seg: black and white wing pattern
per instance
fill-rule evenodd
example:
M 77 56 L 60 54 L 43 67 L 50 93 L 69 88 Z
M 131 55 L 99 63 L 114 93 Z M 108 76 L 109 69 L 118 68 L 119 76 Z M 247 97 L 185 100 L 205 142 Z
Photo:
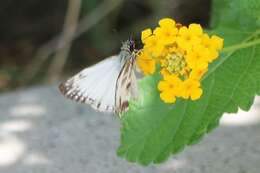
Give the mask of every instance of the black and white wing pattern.
M 115 95 L 116 85 L 120 71 L 122 66 L 118 54 L 102 61 L 99 63 L 83 70 L 63 83 L 60 84 L 59 88 L 62 93 L 67 97 L 73 100 L 80 102 L 89 104 L 95 109 L 99 111 L 111 112 L 115 112 Z
M 135 74 L 134 69 L 135 58 L 134 47 L 134 41 L 128 40 L 122 43 L 121 50 L 119 54 L 106 59 L 95 65 L 85 69 L 80 72 L 66 81 L 60 84 L 59 88 L 62 93 L 67 97 L 73 100 L 80 102 L 89 104 L 95 109 L 99 111 L 111 112 L 115 112 L 120 116 L 122 112 L 128 111 L 129 100 L 137 98 L 137 83 Z
M 132 99 L 137 99 L 138 95 L 137 81 L 136 78 L 134 70 L 135 57 L 134 56 L 136 55 L 132 55 L 131 58 L 127 59 L 122 68 L 117 79 L 116 85 L 115 96 L 115 112 L 120 116 L 121 113 L 127 111 L 128 109 L 130 97 Z

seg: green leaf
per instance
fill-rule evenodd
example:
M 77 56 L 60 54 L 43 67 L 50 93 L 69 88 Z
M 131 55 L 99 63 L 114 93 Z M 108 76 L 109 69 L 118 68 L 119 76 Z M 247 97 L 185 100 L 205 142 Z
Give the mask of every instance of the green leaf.
M 212 3 L 213 8 L 211 14 L 211 25 L 212 27 L 216 27 L 221 24 L 235 24 L 235 27 L 237 24 L 236 17 L 233 10 L 230 10 L 230 0 L 213 0 Z M 222 15 L 223 14 L 225 15 Z
M 260 14 L 260 1 L 258 0 L 236 0 L 231 2 L 231 8 L 232 6 L 237 13 L 238 15 L 239 13 L 241 18 L 242 16 L 242 20 L 246 21 L 247 20 L 257 21 L 258 26 L 259 26 Z
M 240 29 L 248 29 L 248 27 L 256 26 L 260 26 L 260 1 L 258 0 L 213 0 L 213 4 L 212 17 L 211 23 L 212 27 L 216 27 L 220 25 L 224 26 L 237 27 Z
M 159 97 L 157 87 L 158 77 L 150 76 L 140 81 L 139 85 L 141 94 L 139 100 L 130 104 L 130 110 L 123 116 L 122 123 L 122 128 L 121 145 L 118 150 L 118 154 L 133 162 L 137 162 L 146 165 L 152 162 L 159 163 L 163 161 L 172 153 L 176 153 L 184 149 L 186 145 L 197 143 L 204 134 L 216 127 L 221 116 L 225 112 L 237 112 L 239 106 L 242 110 L 248 110 L 252 104 L 256 93 L 260 93 L 260 46 L 252 46 L 233 53 L 229 52 L 221 55 L 220 59 L 210 67 L 208 75 L 204 78 L 202 82 L 204 93 L 201 99 L 197 101 L 178 100 L 175 104 L 171 105 L 163 103 Z M 248 38 L 253 35 L 252 33 Z
M 185 146 L 198 143 L 205 134 L 211 131 L 218 126 L 220 117 L 226 112 L 235 113 L 239 108 L 248 111 L 253 102 L 255 95 L 260 93 L 260 31 L 255 24 L 249 25 L 243 28 L 236 24 L 233 26 L 224 22 L 216 23 L 218 27 L 210 32 L 224 38 L 225 42 L 225 47 L 222 52 L 219 59 L 210 65 L 209 70 L 202 81 L 203 93 L 202 97 L 196 101 L 192 101 L 180 99 L 174 104 L 166 104 L 162 102 L 159 96 L 157 85 L 160 77 L 157 75 L 146 77 L 139 81 L 139 87 L 140 95 L 138 100 L 130 103 L 129 111 L 122 116 L 121 143 L 117 154 L 132 162 L 137 162 L 144 165 L 152 163 L 160 163 L 167 159 L 171 154 L 177 153 L 183 150 Z M 227 12 L 230 7 L 230 2 L 225 0 L 220 0 L 226 4 L 219 4 L 218 12 Z M 230 17 L 227 21 L 233 17 L 230 13 Z
M 243 29 L 252 28 L 252 26 L 256 26 L 254 27 L 260 26 L 260 1 L 258 0 L 214 0 L 213 3 L 212 18 L 211 23 L 212 27 L 216 27 L 220 25 L 225 26 L 235 27 L 239 27 L 239 29 Z

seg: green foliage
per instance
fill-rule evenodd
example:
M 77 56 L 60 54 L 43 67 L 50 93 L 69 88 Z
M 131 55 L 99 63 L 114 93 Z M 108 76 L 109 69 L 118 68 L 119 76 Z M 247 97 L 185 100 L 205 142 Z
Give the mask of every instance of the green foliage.
M 222 25 L 233 27 L 235 26 L 240 28 L 241 29 L 245 29 L 249 27 L 256 26 L 256 25 L 260 26 L 260 1 L 258 0 L 214 0 L 213 3 L 212 21 L 211 21 L 214 27 L 218 25 Z
M 253 0 L 248 1 L 244 0 L 235 1 L 221 0 L 215 0 L 213 11 L 213 25 L 215 28 L 209 32 L 219 35 L 225 39 L 225 48 L 216 62 L 211 65 L 208 72 L 202 81 L 203 91 L 203 96 L 197 101 L 177 100 L 176 104 L 164 104 L 160 99 L 157 87 L 158 75 L 146 77 L 139 82 L 140 97 L 138 101 L 131 102 L 129 111 L 123 115 L 122 121 L 121 138 L 121 145 L 118 150 L 118 155 L 123 157 L 132 162 L 137 162 L 144 165 L 152 163 L 160 163 L 167 159 L 170 155 L 182 151 L 188 145 L 197 143 L 208 132 L 218 126 L 219 120 L 224 112 L 235 113 L 240 108 L 244 110 L 249 110 L 253 102 L 255 95 L 260 93 L 260 29 L 257 29 L 257 19 L 253 20 L 259 12 L 259 1 Z M 254 7 L 248 3 L 253 2 L 258 6 Z M 250 16 L 246 18 L 241 18 L 241 16 Z
M 258 0 L 236 0 L 238 1 L 234 1 L 231 3 L 231 7 L 233 7 L 235 11 L 236 9 L 237 14 L 243 14 L 239 17 L 245 18 L 248 18 L 253 20 L 257 20 L 257 23 L 259 26 L 260 22 L 260 1 Z

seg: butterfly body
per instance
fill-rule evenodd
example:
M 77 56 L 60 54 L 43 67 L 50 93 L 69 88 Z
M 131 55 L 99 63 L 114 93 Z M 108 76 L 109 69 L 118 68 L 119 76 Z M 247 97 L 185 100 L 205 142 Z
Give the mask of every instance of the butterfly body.
M 60 84 L 59 88 L 62 93 L 68 98 L 79 102 L 86 103 L 90 105 L 95 109 L 99 111 L 110 112 L 114 112 L 119 115 L 123 112 L 127 111 L 128 107 L 128 102 L 130 98 L 137 98 L 137 90 L 136 79 L 134 71 L 135 55 L 133 42 L 128 40 L 129 41 L 124 42 L 118 55 L 112 56 L 94 65 L 83 70 L 68 80 Z

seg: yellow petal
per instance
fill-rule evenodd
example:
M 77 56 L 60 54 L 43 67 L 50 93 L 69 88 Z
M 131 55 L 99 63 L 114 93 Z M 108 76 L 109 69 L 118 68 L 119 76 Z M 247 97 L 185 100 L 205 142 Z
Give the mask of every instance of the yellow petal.
M 148 29 L 143 30 L 141 35 L 141 39 L 144 44 L 144 40 L 148 37 L 152 35 L 152 31 L 149 27 Z
M 146 75 L 153 74 L 155 71 L 155 62 L 156 64 L 155 60 L 148 56 L 147 55 L 144 51 L 138 56 L 137 57 L 136 63 L 140 70 Z
M 197 68 L 196 68 L 191 71 L 190 78 L 196 80 L 200 80 L 204 74 L 208 71 L 208 64 L 206 63 L 202 64 L 198 64 Z
M 179 97 L 181 97 L 185 99 L 188 99 L 189 98 L 189 94 L 187 90 L 187 87 L 184 85 L 186 85 L 186 81 L 182 83 L 181 84 L 179 92 Z
M 153 34 L 158 35 L 160 35 L 162 28 L 158 27 L 157 27 L 153 30 Z
M 211 62 L 217 58 L 218 58 L 219 54 L 218 51 L 214 50 L 210 50 L 209 52 L 208 61 Z
M 164 78 L 164 80 L 174 84 L 176 85 L 180 82 L 181 82 L 179 78 L 175 75 L 165 75 Z
M 169 92 L 163 92 L 160 94 L 160 98 L 166 103 L 174 103 L 176 101 L 176 97 L 172 94 Z
M 161 91 L 168 90 L 169 89 L 168 85 L 169 86 L 167 82 L 163 81 L 160 81 L 158 85 L 158 90 Z
M 193 35 L 197 35 L 198 36 L 202 35 L 203 31 L 202 27 L 200 26 L 202 25 L 196 24 L 190 24 L 189 27 L 189 29 L 192 34 Z
M 203 92 L 201 88 L 196 88 L 198 89 L 193 90 L 191 94 L 191 100 L 196 100 L 200 98 L 202 94 L 202 92 Z
M 188 28 L 186 26 L 182 26 L 179 30 L 179 34 L 182 35 L 184 35 L 188 33 Z
M 213 35 L 210 40 L 211 40 L 211 42 L 216 49 L 219 50 L 223 48 L 223 43 L 225 41 L 221 38 L 215 35 Z
M 159 21 L 159 25 L 162 27 L 175 27 L 175 23 L 176 23 L 173 19 L 169 18 L 164 18 Z
M 170 74 L 167 69 L 163 68 L 162 69 L 161 71 L 160 71 L 164 79 L 167 75 L 168 77 Z

